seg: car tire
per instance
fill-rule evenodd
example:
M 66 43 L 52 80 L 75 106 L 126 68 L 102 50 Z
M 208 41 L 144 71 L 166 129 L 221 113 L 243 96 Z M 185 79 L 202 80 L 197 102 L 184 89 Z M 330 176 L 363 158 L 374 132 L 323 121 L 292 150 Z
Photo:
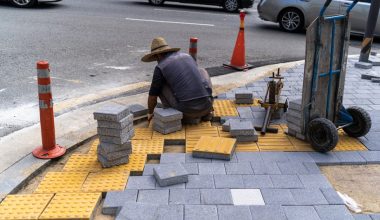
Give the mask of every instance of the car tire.
M 159 6 L 164 4 L 164 0 L 149 0 L 149 3 L 152 5 Z
M 224 0 L 223 5 L 224 10 L 228 12 L 237 12 L 239 8 L 239 1 L 237 0 Z
M 280 15 L 278 21 L 281 29 L 287 32 L 292 32 L 292 33 L 301 31 L 304 27 L 304 18 L 303 14 L 300 10 L 293 8 L 288 8 L 290 9 L 286 9 L 280 13 Z
M 10 0 L 10 1 L 14 6 L 22 8 L 28 8 L 32 7 L 38 3 L 38 1 L 36 0 Z

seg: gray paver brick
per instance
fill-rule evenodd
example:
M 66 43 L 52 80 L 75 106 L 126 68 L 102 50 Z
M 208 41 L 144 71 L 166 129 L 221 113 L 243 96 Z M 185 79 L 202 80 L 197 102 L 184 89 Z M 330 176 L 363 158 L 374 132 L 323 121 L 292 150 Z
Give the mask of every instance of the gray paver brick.
M 113 144 L 100 142 L 99 146 L 98 144 L 98 149 L 104 152 L 105 153 L 109 153 L 113 152 L 122 151 L 126 149 L 132 149 L 132 146 L 131 141 L 128 141 L 121 145 L 117 144 Z
M 189 175 L 195 175 L 199 174 L 198 165 L 197 163 L 186 163 L 182 164 L 187 171 Z
M 119 214 L 116 218 L 116 220 L 123 220 L 127 219 L 140 220 L 154 220 L 156 216 L 159 205 L 152 204 L 132 203 L 125 203 Z
M 189 175 L 188 180 L 188 181 L 186 184 L 186 188 L 189 189 L 210 189 L 215 188 L 213 176 L 211 175 Z
M 262 159 L 261 156 L 259 152 L 236 152 L 237 158 L 239 163 L 241 162 L 260 161 L 261 163 Z
M 241 90 L 237 90 L 235 93 L 235 98 L 238 99 L 252 99 L 253 97 L 252 91 L 251 91 L 247 89 L 243 89 Z
M 212 163 L 236 163 L 238 162 L 237 157 L 235 153 L 234 153 L 230 155 L 230 157 L 225 157 L 224 161 L 223 159 L 212 159 Z M 226 161 L 227 158 L 230 160 Z
M 97 153 L 97 154 L 102 156 L 104 158 L 109 161 L 115 161 L 123 158 L 124 157 L 128 157 L 129 160 L 129 156 L 132 152 L 132 148 L 127 148 L 124 150 L 113 152 L 111 152 L 107 153 L 103 151 L 103 148 L 99 147 L 98 146 Z
M 213 205 L 189 205 L 185 206 L 185 220 L 218 220 L 217 207 Z
M 300 180 L 297 175 L 271 175 L 270 177 L 273 183 L 273 187 L 276 188 L 286 188 L 291 189 L 300 188 L 304 188 L 304 186 Z
M 313 158 L 306 152 L 290 152 L 292 153 L 288 153 L 287 156 L 290 161 L 297 162 L 313 162 L 313 163 L 315 162 Z
M 241 175 L 214 175 L 215 187 L 215 188 L 219 189 L 223 188 L 228 189 L 235 189 L 244 188 L 244 186 L 243 179 Z
M 371 220 L 373 219 L 369 216 L 371 215 L 361 214 L 353 214 L 354 219 L 357 220 Z
M 380 220 L 380 214 L 372 214 L 370 215 L 372 219 L 373 220 Z
M 338 157 L 332 152 L 327 153 L 309 152 L 309 154 L 314 160 L 318 165 L 333 165 L 340 164 L 340 161 Z
M 127 189 L 155 189 L 156 181 L 154 177 L 152 176 L 131 176 L 128 178 Z
M 324 189 L 320 189 L 323 194 L 330 205 L 345 205 L 344 201 L 343 201 L 337 193 L 335 189 L 331 188 L 328 188 Z
M 145 107 L 139 104 L 133 104 L 129 106 L 130 111 L 133 115 L 135 117 L 140 117 L 148 114 L 148 108 Z
M 181 126 L 182 124 L 181 120 L 177 120 L 168 122 L 163 122 L 159 120 L 155 119 L 153 119 L 153 122 L 154 124 L 162 129 L 165 129 L 175 127 Z
M 354 220 L 354 219 L 346 207 L 342 205 L 322 205 L 318 206 L 315 206 L 315 210 L 316 210 L 321 219 L 326 220 Z
M 128 126 L 133 125 L 133 116 L 134 115 L 130 114 L 128 116 L 124 118 L 117 122 L 111 121 L 106 121 L 98 120 L 97 123 L 98 127 L 106 128 L 121 129 L 122 129 Z
M 128 163 L 129 161 L 129 155 L 124 155 L 124 157 L 116 158 L 118 159 L 112 158 L 111 159 L 113 160 L 108 160 L 110 159 L 106 158 L 100 154 L 97 155 L 99 161 L 103 168 L 107 168 L 119 165 Z
M 276 162 L 272 162 L 256 161 L 252 161 L 251 164 L 253 170 L 255 174 L 281 174 L 281 172 Z
M 165 154 L 161 154 L 160 162 L 161 164 L 170 163 L 185 163 L 185 154 L 183 153 L 163 153 Z
M 232 205 L 233 203 L 231 192 L 231 190 L 229 189 L 202 189 L 200 190 L 201 194 L 201 204 L 210 205 Z
M 285 162 L 289 161 L 288 156 L 286 156 L 290 153 L 284 152 L 260 152 L 260 154 L 262 158 L 265 162 Z
M 168 134 L 178 131 L 182 130 L 182 125 L 179 125 L 174 127 L 170 127 L 164 128 L 166 127 L 161 127 L 157 124 L 154 123 L 153 126 L 153 130 L 154 130 L 162 134 Z
M 361 151 L 363 152 L 359 152 L 362 157 L 367 161 L 367 164 L 380 164 L 380 151 Z
M 199 173 L 200 175 L 215 174 L 226 174 L 225 167 L 224 168 L 224 163 L 199 163 L 198 165 L 199 169 Z
M 354 151 L 348 151 L 344 152 L 335 152 L 335 154 L 339 159 L 341 163 L 342 164 L 366 164 L 366 161 L 358 152 Z
M 282 207 L 279 205 L 266 205 L 264 206 L 250 206 L 250 209 L 252 217 L 253 220 L 286 220 L 286 217 Z
M 129 135 L 129 131 L 133 129 L 133 124 L 132 124 L 122 129 L 105 128 L 99 127 L 97 129 L 97 133 L 100 135 L 111 136 L 116 137 L 120 137 L 124 136 Z
M 331 184 L 329 182 L 325 176 L 321 174 L 311 174 L 309 175 L 299 175 L 299 177 L 305 188 L 332 188 Z
M 242 176 L 243 178 L 244 186 L 247 188 L 273 188 L 273 184 L 269 175 L 244 175 Z
M 237 98 L 235 100 L 236 105 L 237 104 L 253 104 L 253 99 Z M 241 116 L 239 117 L 246 118 L 248 115 L 248 117 L 252 118 L 252 113 L 250 116 L 249 114 L 247 115 L 246 114 L 242 115 L 238 114 Z M 248 111 L 247 113 L 249 113 Z
M 124 191 L 115 191 L 107 192 L 106 198 L 105 198 L 102 209 L 102 213 L 106 215 L 116 215 L 119 211 L 125 202 L 136 202 L 137 200 L 137 195 L 138 191 L 136 190 L 126 190 Z
M 308 170 L 309 174 L 320 174 L 321 172 L 319 168 L 316 164 L 317 163 L 311 162 L 304 162 L 303 164 L 306 168 Z
M 159 190 L 155 189 L 157 190 L 139 190 L 138 195 L 137 202 L 141 203 L 152 204 L 168 204 L 169 198 L 169 190 Z
M 184 204 L 182 205 L 200 204 L 200 190 L 198 189 L 170 189 L 169 204 Z
M 312 206 L 287 206 L 283 207 L 284 210 L 288 220 L 306 220 L 304 219 L 311 220 L 320 220 L 320 219 L 317 212 L 316 211 Z
M 203 158 L 194 158 L 192 155 L 192 153 L 186 153 L 185 156 L 186 163 L 211 163 L 212 161 L 211 159 Z
M 218 208 L 218 212 L 219 220 L 230 220 L 234 219 L 243 220 L 250 220 L 252 219 L 250 210 L 248 206 L 228 206 L 223 205 L 216 207 Z
M 258 140 L 258 134 L 255 130 L 254 132 L 256 134 L 252 135 L 241 135 L 235 136 L 236 139 L 238 143 L 243 142 L 257 142 Z
M 250 163 L 248 162 L 243 162 L 239 163 L 225 163 L 225 165 L 226 173 L 231 175 L 237 175 L 242 174 L 240 175 L 254 174 L 253 170 Z
M 183 117 L 183 116 L 182 112 L 179 111 L 172 108 L 162 109 L 164 108 L 155 108 L 154 113 L 155 120 L 156 119 L 165 122 L 173 121 L 177 120 L 181 120 Z
M 327 205 L 328 203 L 321 191 L 318 189 L 292 189 L 290 190 L 297 205 Z
M 153 175 L 153 168 L 158 166 L 160 164 L 145 164 L 143 174 L 143 176 L 149 176 Z
M 165 186 L 161 186 L 157 183 L 159 182 L 156 182 L 156 189 L 185 189 L 186 187 L 185 188 L 186 184 L 184 183 L 177 184 L 173 185 Z
M 158 166 L 153 168 L 154 175 L 156 179 L 160 186 L 168 186 L 177 184 L 182 183 L 186 183 L 188 180 L 188 174 L 187 170 L 183 167 L 181 163 L 173 163 L 169 164 L 161 164 Z
M 282 174 L 309 174 L 309 170 L 306 168 L 302 162 L 278 162 L 277 164 Z
M 99 141 L 103 143 L 103 142 L 113 144 L 122 145 L 129 141 L 133 136 L 134 136 L 135 132 L 134 130 L 130 130 L 126 135 L 118 137 L 108 136 L 103 135 L 99 135 Z
M 157 210 L 157 212 L 155 220 L 182 220 L 184 217 L 184 206 L 182 205 L 160 205 Z
M 265 204 L 272 205 L 295 205 L 295 201 L 289 189 L 261 189 L 261 191 Z
M 252 136 L 256 133 L 254 128 L 251 122 L 247 121 L 236 121 L 234 120 L 230 122 L 230 132 L 231 136 L 235 137 L 236 136 Z
M 109 121 L 113 121 L 117 122 L 126 117 L 130 114 L 130 111 L 128 107 L 115 103 L 111 103 L 104 106 L 94 112 L 94 119 L 97 120 Z

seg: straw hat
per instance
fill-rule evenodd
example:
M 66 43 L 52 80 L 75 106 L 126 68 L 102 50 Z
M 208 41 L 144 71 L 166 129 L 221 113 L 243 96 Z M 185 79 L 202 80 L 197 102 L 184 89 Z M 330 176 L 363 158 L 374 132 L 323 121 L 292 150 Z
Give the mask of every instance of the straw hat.
M 142 57 L 141 61 L 146 62 L 152 62 L 157 60 L 157 59 L 155 55 L 168 52 L 176 52 L 180 50 L 180 48 L 172 48 L 169 46 L 168 45 L 164 38 L 160 37 L 156 37 L 158 38 L 153 39 L 151 46 L 151 53 L 147 54 L 143 57 Z

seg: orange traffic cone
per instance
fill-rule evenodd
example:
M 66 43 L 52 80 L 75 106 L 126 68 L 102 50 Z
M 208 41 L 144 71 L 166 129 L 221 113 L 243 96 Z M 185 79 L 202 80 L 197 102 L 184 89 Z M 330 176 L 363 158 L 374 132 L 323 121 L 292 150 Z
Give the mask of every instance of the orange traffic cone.
M 237 38 L 235 46 L 231 60 L 230 64 L 224 64 L 225 67 L 229 67 L 240 71 L 250 69 L 254 67 L 246 63 L 245 56 L 245 45 L 244 20 L 246 13 L 242 10 L 240 13 L 240 29 Z

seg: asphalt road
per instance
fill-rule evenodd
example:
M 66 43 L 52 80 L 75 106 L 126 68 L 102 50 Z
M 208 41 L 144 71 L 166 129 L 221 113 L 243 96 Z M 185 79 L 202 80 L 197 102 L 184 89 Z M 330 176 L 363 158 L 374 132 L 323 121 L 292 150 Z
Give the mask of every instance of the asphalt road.
M 43 4 L 31 9 L 21 9 L 15 8 L 4 2 L 0 4 L 0 137 L 12 131 L 36 122 L 38 118 L 36 74 L 35 65 L 36 61 L 44 59 L 50 61 L 53 78 L 53 95 L 56 102 L 109 88 L 142 81 L 150 81 L 155 63 L 146 64 L 140 62 L 140 58 L 150 50 L 151 40 L 157 36 L 164 36 L 172 47 L 180 47 L 187 52 L 189 37 L 194 36 L 199 38 L 198 56 L 201 67 L 217 67 L 230 59 L 239 26 L 239 18 L 237 14 L 226 13 L 219 8 L 215 7 L 181 5 L 171 3 L 161 7 L 150 6 L 145 0 L 64 0 L 58 3 Z M 305 33 L 295 34 L 285 33 L 279 30 L 277 24 L 260 21 L 255 7 L 248 11 L 246 19 L 246 47 L 247 61 L 256 65 L 290 61 L 303 59 L 305 48 Z M 358 53 L 359 39 L 354 40 L 351 53 Z M 148 20 L 161 21 L 157 23 Z

